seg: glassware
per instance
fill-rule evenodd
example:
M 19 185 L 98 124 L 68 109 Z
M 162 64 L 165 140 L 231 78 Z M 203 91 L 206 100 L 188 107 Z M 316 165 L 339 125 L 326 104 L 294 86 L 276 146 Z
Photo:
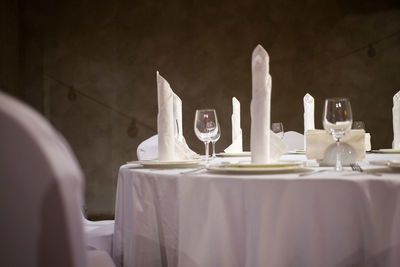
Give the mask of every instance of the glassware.
M 276 134 L 282 139 L 283 139 L 284 135 L 283 123 L 281 122 L 277 122 L 279 123 L 272 123 L 271 128 L 272 131 Z
M 363 121 L 353 121 L 352 125 L 352 129 L 364 129 L 365 131 L 365 125 Z
M 213 148 L 212 154 L 212 158 L 215 158 L 216 157 L 215 148 L 215 144 L 219 139 L 221 135 L 221 131 L 219 123 L 218 122 L 218 127 L 217 134 L 213 136 L 211 140 L 212 144 L 212 150 Z
M 331 98 L 325 100 L 324 110 L 323 115 L 323 126 L 326 131 L 333 137 L 336 142 L 336 162 L 335 171 L 342 171 L 343 167 L 342 168 L 340 153 L 339 149 L 340 143 L 341 138 L 347 134 L 350 130 L 352 125 L 352 114 L 350 102 L 347 98 Z
M 209 144 L 212 140 L 212 138 L 216 136 L 218 132 L 218 122 L 216 112 L 214 109 L 202 109 L 200 110 L 196 110 L 194 125 L 194 130 L 196 135 L 200 141 L 204 142 L 205 146 L 205 160 L 208 161 L 209 151 Z

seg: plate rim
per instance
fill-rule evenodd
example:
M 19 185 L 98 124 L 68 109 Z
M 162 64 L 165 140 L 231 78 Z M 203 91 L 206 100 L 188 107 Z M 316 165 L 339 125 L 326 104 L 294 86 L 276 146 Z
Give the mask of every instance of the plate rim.
M 400 149 L 386 148 L 380 148 L 382 149 L 377 149 L 371 150 L 371 152 L 380 153 L 391 153 L 395 154 L 399 153 L 400 155 Z
M 242 152 L 221 152 L 216 154 L 216 156 L 223 157 L 234 157 L 247 156 L 251 156 L 251 151 L 244 151 Z
M 234 165 L 239 165 L 237 164 L 228 163 L 224 164 L 216 164 L 207 166 L 207 170 L 215 171 L 220 172 L 236 172 L 240 173 L 251 172 L 258 172 L 256 173 L 265 172 L 282 172 L 290 170 L 302 169 L 306 166 L 304 166 L 304 162 L 298 161 L 283 161 L 282 164 L 293 164 L 292 166 L 276 167 L 235 167 Z M 265 165 L 267 164 L 253 164 L 256 166 L 260 166 Z M 276 165 L 277 163 L 276 161 L 275 163 L 271 163 L 271 165 Z M 233 166 L 229 166 L 229 165 L 233 165 Z
M 139 164 L 145 166 L 163 166 L 182 165 L 190 165 L 197 164 L 201 162 L 201 159 L 182 160 L 176 161 L 160 161 L 156 159 L 154 160 L 144 160 L 130 161 L 126 163 L 129 164 Z

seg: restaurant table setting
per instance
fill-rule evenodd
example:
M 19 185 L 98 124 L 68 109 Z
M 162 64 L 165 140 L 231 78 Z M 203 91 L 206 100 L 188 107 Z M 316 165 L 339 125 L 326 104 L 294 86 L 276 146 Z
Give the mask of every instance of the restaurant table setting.
M 323 119 L 324 130 L 314 128 L 314 98 L 308 93 L 303 97 L 304 115 L 304 137 L 301 144 L 302 150 L 290 151 L 284 138 L 271 131 L 271 100 L 272 80 L 269 70 L 269 54 L 259 45 L 253 50 L 251 63 L 252 81 L 250 151 L 243 151 L 243 135 L 240 123 L 240 101 L 232 97 L 232 143 L 222 152 L 210 157 L 208 147 L 220 138 L 221 129 L 215 109 L 200 109 L 195 112 L 193 129 L 200 141 L 204 143 L 204 156 L 200 156 L 189 148 L 183 135 L 182 118 L 182 101 L 175 95 L 167 81 L 157 72 L 158 110 L 158 133 L 143 142 L 137 149 L 139 161 L 130 161 L 119 168 L 115 212 L 115 227 L 113 243 L 113 258 L 118 266 L 162 266 L 197 267 L 228 266 L 232 267 L 295 266 L 400 266 L 400 144 L 400 119 L 397 105 L 398 92 L 393 99 L 393 125 L 394 135 L 393 148 L 370 151 L 370 138 L 366 139 L 366 129 L 352 129 L 353 120 L 350 102 L 348 98 L 330 98 L 325 100 Z

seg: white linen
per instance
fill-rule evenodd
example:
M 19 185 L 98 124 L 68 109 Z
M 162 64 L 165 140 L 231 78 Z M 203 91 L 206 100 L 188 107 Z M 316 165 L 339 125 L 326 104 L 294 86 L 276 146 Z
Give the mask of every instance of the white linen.
M 161 161 L 168 161 L 192 159 L 198 157 L 198 154 L 191 150 L 188 146 L 183 136 L 182 117 L 182 101 L 172 90 L 168 82 L 157 72 L 158 105 L 158 126 L 157 147 L 154 146 L 154 136 L 149 139 L 148 142 L 139 145 L 137 153 L 139 157 L 147 159 L 154 159 L 155 150 L 157 150 L 157 159 Z M 139 146 L 140 148 L 140 154 L 139 151 Z
M 255 164 L 260 164 L 272 162 L 278 160 L 286 148 L 282 140 L 272 137 L 273 145 L 271 142 L 271 135 L 270 126 L 271 122 L 270 118 L 271 106 L 271 89 L 272 79 L 269 73 L 269 57 L 264 48 L 259 44 L 254 50 L 252 54 L 252 89 L 251 112 L 251 138 L 250 142 L 251 150 L 251 162 Z
M 315 129 L 314 116 L 315 102 L 313 97 L 308 93 L 303 97 L 304 115 L 303 114 L 304 123 L 304 147 L 306 150 L 306 132 L 309 130 L 313 130 Z
M 1 266 L 37 266 L 82 267 L 87 266 L 86 245 L 83 229 L 81 208 L 83 203 L 84 176 L 72 150 L 66 141 L 43 116 L 23 103 L 7 95 L 0 92 L 0 124 L 3 128 L 0 132 L 0 196 L 0 213 L 4 215 L 1 219 L 0 235 L 2 244 L 1 249 Z M 111 263 L 110 257 L 105 253 L 108 258 Z
M 159 170 L 138 168 L 134 165 L 125 165 L 120 168 L 118 180 L 116 208 L 116 226 L 114 238 L 114 259 L 125 267 L 138 266 L 175 266 L 179 267 L 196 266 L 207 267 L 220 266 L 243 267 L 284 266 L 305 266 L 309 267 L 332 266 L 399 266 L 400 228 L 400 181 L 397 173 L 386 173 L 381 176 L 376 176 L 348 171 L 335 173 L 332 167 L 319 169 L 332 170 L 300 178 L 297 173 L 261 175 L 214 174 L 205 172 L 186 174 L 180 174 L 181 170 L 173 169 Z M 304 156 L 285 156 L 282 160 L 305 160 Z M 369 155 L 368 160 L 385 159 L 387 155 Z M 366 169 L 372 167 L 365 162 L 362 166 Z M 395 159 L 400 159 L 400 155 L 394 155 Z
M 400 91 L 393 96 L 393 106 L 392 110 L 393 122 L 393 136 L 394 134 L 392 148 L 396 149 L 400 149 Z
M 309 130 L 306 134 L 307 144 L 308 144 L 306 152 L 307 158 L 311 159 L 315 159 L 322 162 L 323 164 L 334 165 L 336 161 L 336 144 L 332 136 L 328 134 L 325 130 Z M 365 131 L 362 129 L 351 130 L 341 139 L 342 159 L 342 164 L 349 164 L 354 163 L 358 161 L 362 161 L 365 157 L 366 146 L 365 145 Z
M 182 102 L 180 98 L 174 93 L 173 94 L 173 106 L 174 122 L 176 123 L 175 130 L 175 137 L 181 142 L 185 141 L 184 140 L 183 134 L 182 117 Z
M 171 161 L 175 159 L 175 126 L 173 109 L 174 105 L 173 93 L 168 82 L 157 72 L 157 78 L 158 100 L 158 159 L 162 161 Z
M 101 250 L 106 252 L 110 255 L 112 255 L 112 241 L 114 230 L 114 220 L 110 220 L 92 221 L 83 218 L 84 230 L 86 241 L 87 249 L 92 250 Z
M 232 99 L 232 105 L 233 111 L 231 119 L 232 125 L 232 144 L 227 147 L 224 151 L 224 152 L 229 153 L 238 153 L 243 152 L 242 137 L 241 121 L 240 108 L 240 103 L 234 96 Z
M 309 130 L 313 130 L 315 129 L 314 118 L 314 107 L 315 103 L 314 102 L 314 98 L 308 93 L 303 97 L 304 115 L 304 133 L 305 133 Z

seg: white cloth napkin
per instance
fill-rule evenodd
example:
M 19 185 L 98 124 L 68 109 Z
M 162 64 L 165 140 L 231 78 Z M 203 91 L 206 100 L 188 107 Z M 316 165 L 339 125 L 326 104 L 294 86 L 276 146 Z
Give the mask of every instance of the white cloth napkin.
M 178 140 L 182 142 L 184 141 L 182 123 L 182 102 L 180 98 L 174 93 L 173 94 L 173 109 L 175 126 L 175 135 Z
M 227 147 L 224 151 L 227 153 L 238 153 L 243 152 L 242 137 L 242 133 L 240 117 L 240 103 L 234 96 L 232 99 L 232 105 L 233 111 L 231 119 L 232 125 L 232 144 Z
M 309 130 L 306 134 L 307 142 L 307 146 L 306 155 L 308 159 L 315 159 L 319 161 L 322 161 L 328 164 L 334 165 L 336 158 L 336 152 L 331 148 L 335 148 L 335 142 L 331 135 L 330 135 L 324 130 Z M 365 131 L 362 129 L 358 129 L 356 130 L 350 130 L 348 134 L 343 137 L 340 142 L 343 147 L 342 160 L 343 163 L 354 163 L 357 161 L 362 161 L 365 157 L 365 152 L 367 148 L 365 141 Z
M 175 126 L 174 119 L 173 96 L 174 94 L 168 82 L 157 72 L 157 78 L 158 100 L 158 159 L 162 161 L 171 161 L 175 159 Z
M 178 96 L 173 92 L 168 82 L 157 72 L 158 102 L 158 143 L 157 147 L 158 153 L 158 160 L 163 161 L 171 161 L 191 159 L 198 157 L 198 155 L 189 148 L 183 136 L 182 125 L 182 102 Z
M 252 54 L 252 89 L 251 112 L 251 160 L 253 164 L 263 164 L 272 162 L 278 160 L 283 153 L 280 151 L 286 151 L 286 144 L 279 138 L 271 138 L 270 124 L 271 94 L 271 87 L 272 79 L 269 73 L 269 57 L 264 48 L 259 44 L 254 50 Z
M 392 146 L 393 149 L 400 149 L 400 91 L 393 96 L 393 106 L 392 110 L 393 122 L 393 132 L 394 136 Z
M 304 133 L 306 133 L 308 129 L 309 130 L 313 130 L 315 129 L 314 118 L 314 107 L 315 103 L 314 102 L 314 98 L 308 93 L 303 97 L 304 113 Z

